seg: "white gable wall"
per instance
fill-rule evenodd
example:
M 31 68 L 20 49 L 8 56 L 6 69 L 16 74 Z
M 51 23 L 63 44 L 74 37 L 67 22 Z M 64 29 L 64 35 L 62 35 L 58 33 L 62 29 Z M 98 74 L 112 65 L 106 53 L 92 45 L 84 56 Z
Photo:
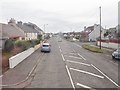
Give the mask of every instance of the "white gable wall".
M 95 23 L 94 28 L 94 29 L 89 35 L 89 41 L 96 41 L 96 37 L 97 39 L 100 35 L 100 25 L 96 25 Z

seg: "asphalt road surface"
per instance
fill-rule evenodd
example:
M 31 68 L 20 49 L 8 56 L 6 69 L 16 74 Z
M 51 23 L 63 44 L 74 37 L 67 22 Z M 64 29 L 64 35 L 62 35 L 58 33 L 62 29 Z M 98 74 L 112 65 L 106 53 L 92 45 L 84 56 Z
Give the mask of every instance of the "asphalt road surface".
M 62 38 L 62 42 L 59 42 L 59 36 L 57 36 L 49 39 L 48 41 L 51 45 L 51 52 L 49 53 L 43 53 L 42 55 L 39 49 L 38 55 L 40 55 L 40 61 L 34 71 L 33 74 L 34 77 L 31 82 L 26 88 L 74 88 L 72 89 L 79 88 L 86 88 L 90 89 L 103 88 L 117 88 L 119 87 L 118 82 L 118 63 L 113 61 L 112 61 L 111 57 L 106 56 L 102 54 L 96 53 L 91 52 L 86 50 L 81 47 L 81 44 L 76 43 L 74 42 L 70 42 L 63 39 Z

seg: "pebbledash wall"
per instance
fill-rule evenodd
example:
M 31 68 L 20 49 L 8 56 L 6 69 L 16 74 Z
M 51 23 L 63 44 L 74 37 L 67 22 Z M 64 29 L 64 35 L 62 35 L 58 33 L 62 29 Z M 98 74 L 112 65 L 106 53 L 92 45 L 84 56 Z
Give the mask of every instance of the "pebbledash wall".
M 113 41 L 107 40 L 106 41 L 104 40 L 101 41 L 101 46 L 104 47 L 108 48 L 117 49 L 119 47 L 120 41 L 116 40 L 111 40 Z M 99 46 L 100 45 L 100 41 L 97 41 L 97 45 Z
M 41 46 L 41 44 L 37 44 L 39 45 L 34 46 L 36 47 L 30 48 L 29 49 L 22 52 L 16 55 L 11 57 L 10 59 L 9 57 L 9 68 L 13 68 L 23 61 L 24 60 L 29 56 Z

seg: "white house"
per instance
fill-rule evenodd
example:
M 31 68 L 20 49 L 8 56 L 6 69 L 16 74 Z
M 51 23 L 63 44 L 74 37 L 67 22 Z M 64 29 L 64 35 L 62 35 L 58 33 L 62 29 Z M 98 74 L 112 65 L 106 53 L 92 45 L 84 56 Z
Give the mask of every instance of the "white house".
M 25 40 L 29 40 L 38 39 L 38 36 L 39 32 L 35 29 L 36 28 L 31 25 L 32 24 L 26 23 L 22 23 L 21 21 L 17 23 L 17 26 L 21 28 L 24 32 L 25 36 Z
M 96 24 L 94 24 L 94 27 L 92 32 L 90 33 L 89 34 L 89 41 L 96 41 L 96 39 L 100 37 L 100 25 Z M 103 28 L 101 26 L 101 35 L 103 38 Z

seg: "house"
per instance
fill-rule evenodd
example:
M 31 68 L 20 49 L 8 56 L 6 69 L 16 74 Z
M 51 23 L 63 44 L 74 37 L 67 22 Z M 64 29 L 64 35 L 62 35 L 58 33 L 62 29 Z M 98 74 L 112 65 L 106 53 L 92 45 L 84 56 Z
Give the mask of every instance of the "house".
M 118 39 L 119 35 L 118 30 L 119 32 L 118 27 L 118 26 L 115 27 L 107 29 L 104 33 L 104 38 L 102 39 Z
M 90 33 L 89 34 L 89 41 L 96 41 L 98 37 L 99 39 L 100 35 L 100 25 L 98 24 L 93 24 L 95 25 L 91 27 L 93 27 Z M 101 26 L 101 35 L 103 38 L 103 32 L 102 34 L 103 28 Z
M 84 42 L 88 42 L 89 40 L 89 34 L 94 30 L 94 26 L 85 27 L 87 26 L 85 26 L 83 31 L 80 32 L 80 41 Z
M 25 35 L 25 40 L 29 40 L 38 39 L 38 37 L 39 31 L 36 30 L 34 26 L 28 23 L 25 23 L 19 22 L 18 21 L 17 26 L 22 29 Z
M 25 36 L 23 30 L 22 30 L 18 27 L 17 26 L 14 20 L 12 19 L 7 23 L 9 24 L 4 24 L 0 23 L 2 26 L 2 33 L 3 33 L 7 36 L 12 39 L 19 40 L 21 40 L 25 38 Z
M 42 41 L 44 38 L 44 33 L 42 29 L 40 29 L 37 25 L 30 22 L 29 21 L 29 25 L 33 27 L 34 29 L 34 30 L 38 31 L 38 35 L 42 36 Z
M 88 42 L 89 40 L 89 32 L 83 31 L 81 32 L 80 33 L 80 41 L 83 42 Z
M 25 37 L 23 30 L 22 30 L 18 27 L 16 25 L 14 19 L 12 19 L 7 23 L 9 24 L 6 24 L 0 23 L 0 28 L 1 26 L 0 31 L 0 48 L 4 49 L 5 43 L 7 39 L 21 40 L 23 40 Z

